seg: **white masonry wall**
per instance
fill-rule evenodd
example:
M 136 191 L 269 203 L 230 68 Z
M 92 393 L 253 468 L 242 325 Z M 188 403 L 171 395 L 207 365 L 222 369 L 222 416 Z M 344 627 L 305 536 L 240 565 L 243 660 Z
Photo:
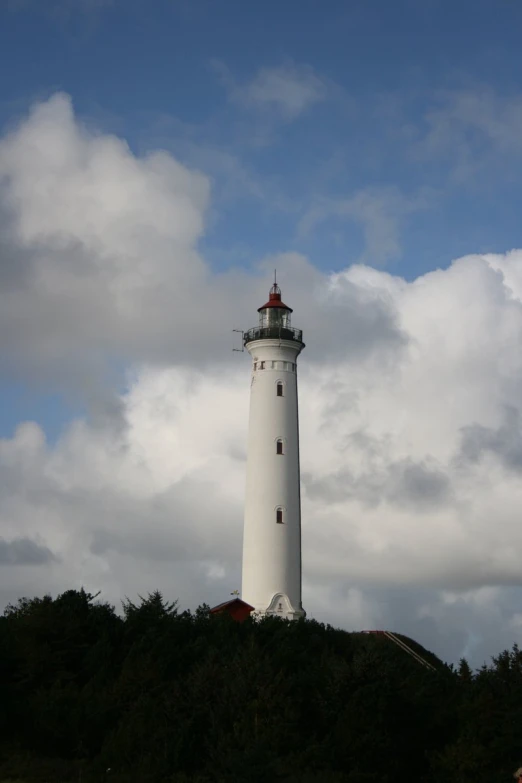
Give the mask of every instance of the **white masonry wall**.
M 302 346 L 297 342 L 274 339 L 262 339 L 246 344 L 253 361 L 250 404 L 243 552 L 242 598 L 261 613 L 273 613 L 291 620 L 303 615 L 301 593 L 301 529 L 298 406 L 296 360 Z M 277 523 L 277 507 L 283 508 L 283 524 Z M 283 397 L 277 397 L 277 381 L 283 382 Z M 277 455 L 277 439 L 283 442 L 283 455 Z

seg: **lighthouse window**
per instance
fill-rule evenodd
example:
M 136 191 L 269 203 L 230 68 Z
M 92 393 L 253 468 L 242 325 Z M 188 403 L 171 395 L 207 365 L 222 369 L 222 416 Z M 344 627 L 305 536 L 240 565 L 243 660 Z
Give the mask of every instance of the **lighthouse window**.
M 253 366 L 254 371 L 258 370 L 257 369 L 257 362 L 255 362 Z
M 279 397 L 283 397 L 283 384 L 282 382 L 278 382 L 277 385 L 277 396 Z
M 276 523 L 279 524 L 283 524 L 283 509 L 279 506 L 276 510 Z
M 279 439 L 279 440 L 276 441 L 276 453 L 279 455 L 283 455 L 283 441 Z
M 263 361 L 262 360 L 259 364 L 259 369 L 262 370 L 265 368 L 265 362 Z

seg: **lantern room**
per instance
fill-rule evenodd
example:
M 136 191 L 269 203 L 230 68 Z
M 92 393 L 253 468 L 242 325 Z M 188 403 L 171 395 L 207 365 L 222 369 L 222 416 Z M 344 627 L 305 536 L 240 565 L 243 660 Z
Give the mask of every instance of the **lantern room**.
M 244 333 L 244 343 L 246 344 L 255 340 L 266 339 L 274 339 L 287 340 L 302 343 L 302 330 L 291 328 L 291 317 L 292 309 L 282 301 L 280 288 L 275 281 L 269 292 L 269 300 L 258 309 L 259 317 L 259 326 L 251 329 Z
M 259 324 L 260 328 L 280 327 L 287 328 L 291 326 L 291 317 L 292 309 L 282 302 L 281 297 L 281 288 L 275 283 L 270 289 L 268 302 L 258 309 L 259 315 Z

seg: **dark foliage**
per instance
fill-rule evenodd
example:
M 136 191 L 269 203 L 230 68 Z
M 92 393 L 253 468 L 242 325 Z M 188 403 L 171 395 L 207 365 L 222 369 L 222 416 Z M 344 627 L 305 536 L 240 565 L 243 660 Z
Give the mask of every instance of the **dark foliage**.
M 309 620 L 289 623 L 274 618 L 237 624 L 227 616 L 210 616 L 206 606 L 193 613 L 181 612 L 156 592 L 136 604 L 125 600 L 122 615 L 84 591 L 70 591 L 54 599 L 24 599 L 6 609 L 0 628 L 0 779 L 61 783 L 68 781 L 130 783 L 246 782 L 357 783 L 502 783 L 522 761 L 522 655 L 516 647 L 474 674 L 464 660 L 456 671 L 416 644 L 414 648 L 437 668 L 429 671 L 384 637 L 344 632 Z

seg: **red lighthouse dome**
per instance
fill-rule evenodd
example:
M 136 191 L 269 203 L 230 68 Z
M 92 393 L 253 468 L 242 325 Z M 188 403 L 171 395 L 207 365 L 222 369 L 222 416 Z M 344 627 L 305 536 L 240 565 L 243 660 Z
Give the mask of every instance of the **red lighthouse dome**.
M 262 307 L 258 308 L 258 313 L 268 308 L 279 308 L 285 310 L 289 313 L 293 312 L 292 309 L 282 302 L 281 297 L 281 290 L 277 283 L 274 283 L 270 290 L 269 295 L 269 300 Z

